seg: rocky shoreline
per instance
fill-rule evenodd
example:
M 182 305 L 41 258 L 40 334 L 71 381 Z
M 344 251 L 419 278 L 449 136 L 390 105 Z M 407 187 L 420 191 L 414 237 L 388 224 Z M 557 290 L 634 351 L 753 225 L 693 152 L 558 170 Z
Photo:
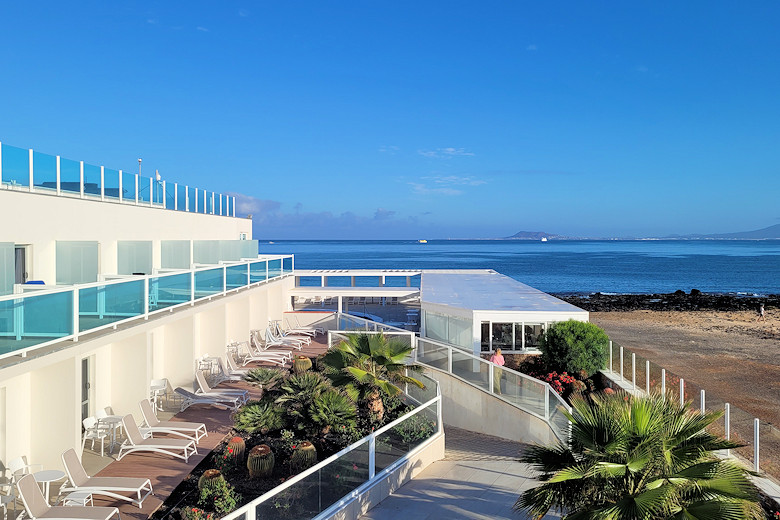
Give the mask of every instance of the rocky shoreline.
M 727 311 L 752 311 L 757 312 L 760 304 L 764 304 L 766 309 L 775 308 L 780 308 L 780 294 L 760 296 L 735 294 L 713 294 L 703 293 L 694 289 L 689 293 L 679 290 L 673 293 L 661 294 L 611 294 L 595 293 L 587 295 L 579 294 L 556 294 L 555 296 L 574 305 L 590 312 L 615 312 L 641 310 L 668 311 L 693 311 L 704 310 Z

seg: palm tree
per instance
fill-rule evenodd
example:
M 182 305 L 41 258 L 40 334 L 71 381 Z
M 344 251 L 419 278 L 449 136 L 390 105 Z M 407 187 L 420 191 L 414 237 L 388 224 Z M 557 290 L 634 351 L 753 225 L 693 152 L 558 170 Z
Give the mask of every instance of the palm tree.
M 571 445 L 537 446 L 530 448 L 520 459 L 540 472 L 541 485 L 523 492 L 514 506 L 540 519 L 551 509 L 559 511 L 569 520 L 754 519 L 764 518 L 755 489 L 747 477 L 747 471 L 732 461 L 716 458 L 713 452 L 740 446 L 708 433 L 705 428 L 721 416 L 719 412 L 699 413 L 690 409 L 690 403 L 681 404 L 661 394 L 639 397 L 619 393 L 596 397 L 591 404 L 577 396 L 572 401 L 572 413 L 567 415 L 571 422 Z
M 392 396 L 397 395 L 402 391 L 397 384 L 408 383 L 424 388 L 423 382 L 406 375 L 406 369 L 419 371 L 420 367 L 404 363 L 411 352 L 411 346 L 396 340 L 390 340 L 381 334 L 348 334 L 348 339 L 334 346 L 323 356 L 322 361 L 326 368 L 325 373 L 335 386 L 343 388 L 354 401 L 365 400 L 368 404 L 369 411 L 380 423 L 384 417 L 384 405 L 381 394 Z

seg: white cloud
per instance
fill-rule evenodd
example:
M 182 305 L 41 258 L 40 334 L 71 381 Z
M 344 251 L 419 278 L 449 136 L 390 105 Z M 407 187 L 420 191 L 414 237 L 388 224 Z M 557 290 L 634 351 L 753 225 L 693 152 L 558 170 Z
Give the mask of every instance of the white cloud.
M 447 148 L 438 148 L 434 150 L 418 150 L 418 154 L 419 154 L 425 157 L 432 158 L 449 159 L 453 157 L 457 157 L 474 156 L 475 154 L 466 150 L 463 148 L 445 147 Z
M 427 186 L 426 184 L 410 182 L 409 185 L 412 186 L 412 192 L 415 194 L 425 195 L 430 194 L 435 194 L 451 196 L 460 195 L 464 192 L 458 189 L 447 187 L 435 187 Z
M 240 17 L 247 17 L 251 14 L 250 13 L 247 9 L 240 9 L 238 12 L 238 13 Z
M 395 216 L 396 212 L 392 210 L 387 210 L 383 208 L 378 208 L 374 215 L 374 220 L 386 220 L 391 218 Z
M 461 185 L 476 186 L 486 184 L 487 181 L 468 176 L 460 176 L 450 175 L 444 176 L 438 175 L 436 176 L 423 177 L 423 179 L 430 180 L 439 185 Z
M 159 24 L 159 23 L 158 19 L 154 18 L 149 18 L 151 19 L 147 19 L 146 22 L 148 24 L 155 25 Z
M 378 151 L 381 153 L 385 153 L 393 155 L 399 152 L 400 150 L 401 149 L 397 146 L 389 145 L 383 145 L 379 147 Z
M 527 51 L 537 51 L 538 49 L 538 48 L 536 44 L 529 44 L 526 48 Z
M 209 29 L 206 28 L 201 26 L 198 26 L 197 29 L 198 31 L 205 32 L 209 32 Z

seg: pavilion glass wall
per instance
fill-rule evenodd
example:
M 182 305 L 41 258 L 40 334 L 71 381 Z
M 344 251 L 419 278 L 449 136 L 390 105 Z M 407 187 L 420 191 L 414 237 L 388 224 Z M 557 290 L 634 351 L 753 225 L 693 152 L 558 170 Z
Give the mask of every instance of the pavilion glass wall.
M 472 347 L 472 321 L 460 317 L 428 311 L 424 311 L 425 329 L 425 337 L 455 345 L 471 351 Z
M 493 351 L 498 348 L 511 351 L 514 350 L 519 351 L 538 348 L 540 340 L 543 335 L 548 323 L 532 322 L 493 322 L 483 321 L 481 324 L 481 350 L 486 352 Z

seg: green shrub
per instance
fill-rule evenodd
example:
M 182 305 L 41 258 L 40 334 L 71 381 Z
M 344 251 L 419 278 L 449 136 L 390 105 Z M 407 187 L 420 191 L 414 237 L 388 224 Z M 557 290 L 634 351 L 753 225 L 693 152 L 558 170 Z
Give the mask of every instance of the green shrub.
M 288 372 L 277 368 L 258 367 L 249 371 L 244 377 L 244 380 L 254 385 L 262 387 L 264 391 L 268 392 L 275 388 L 282 381 L 283 381 Z
M 436 424 L 432 421 L 423 417 L 424 411 L 404 420 L 399 424 L 391 429 L 396 433 L 403 443 L 410 445 L 426 439 L 432 436 L 435 430 Z
M 334 389 L 329 389 L 324 392 L 315 398 L 312 406 L 311 415 L 311 420 L 321 428 L 322 435 L 330 432 L 332 428 L 338 429 L 342 426 L 346 428 L 352 428 L 356 425 L 357 407 L 349 398 Z
M 236 414 L 234 418 L 234 425 L 237 430 L 252 433 L 258 432 L 265 434 L 270 431 L 278 430 L 284 427 L 283 412 L 281 408 L 273 402 L 263 401 L 251 401 L 240 409 Z
M 570 320 L 551 325 L 542 337 L 539 347 L 542 353 L 543 363 L 548 369 L 559 372 L 566 372 L 584 377 L 589 377 L 599 370 L 605 367 L 608 357 L 609 339 L 606 333 L 600 328 L 592 323 Z
M 205 483 L 200 492 L 198 504 L 201 507 L 210 509 L 221 515 L 227 514 L 235 509 L 237 504 L 241 499 L 241 495 L 237 493 L 233 487 L 223 479 L 218 479 Z

